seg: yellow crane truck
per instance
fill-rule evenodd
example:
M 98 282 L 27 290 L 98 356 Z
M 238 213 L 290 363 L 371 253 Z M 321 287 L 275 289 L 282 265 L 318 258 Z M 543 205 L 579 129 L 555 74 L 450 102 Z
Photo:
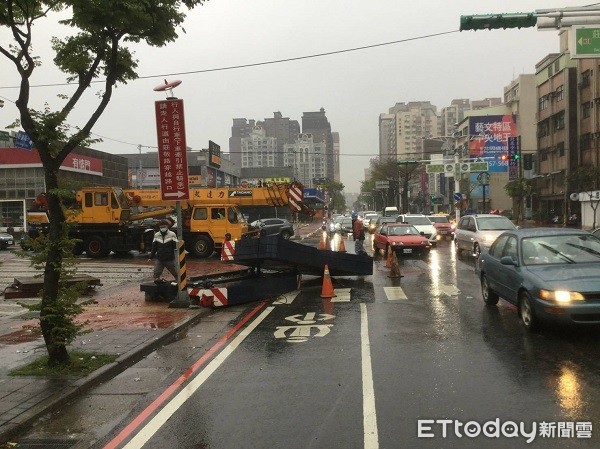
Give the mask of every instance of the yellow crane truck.
M 77 255 L 86 252 L 88 256 L 96 258 L 106 257 L 112 251 L 118 254 L 135 250 L 144 251 L 149 249 L 155 229 L 152 224 L 145 223 L 143 219 L 166 216 L 175 213 L 176 200 L 162 200 L 161 190 L 143 189 L 125 189 L 107 186 L 82 188 L 76 194 L 76 205 L 66 210 L 67 221 L 73 223 L 70 236 L 79 240 L 73 252 Z M 262 187 L 244 188 L 204 188 L 190 189 L 190 199 L 181 201 L 183 219 L 182 228 L 186 249 L 193 257 L 208 258 L 215 250 L 220 251 L 227 233 L 234 240 L 238 240 L 249 231 L 247 222 L 239 209 L 240 205 L 269 205 L 276 206 L 287 205 L 295 211 L 303 210 L 310 214 L 312 210 L 303 203 L 303 186 L 299 183 L 285 184 L 270 184 Z M 28 226 L 42 228 L 49 222 L 42 195 L 38 196 L 35 206 L 27 212 Z

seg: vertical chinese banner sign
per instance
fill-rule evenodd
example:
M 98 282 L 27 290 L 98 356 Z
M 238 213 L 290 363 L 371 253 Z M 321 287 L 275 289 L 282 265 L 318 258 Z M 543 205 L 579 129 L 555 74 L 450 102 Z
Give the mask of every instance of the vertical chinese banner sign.
M 186 147 L 184 113 L 183 100 L 177 99 L 173 100 L 155 101 L 155 108 L 157 131 L 158 152 L 161 187 L 161 195 L 163 200 L 180 200 L 189 199 L 188 169 Z

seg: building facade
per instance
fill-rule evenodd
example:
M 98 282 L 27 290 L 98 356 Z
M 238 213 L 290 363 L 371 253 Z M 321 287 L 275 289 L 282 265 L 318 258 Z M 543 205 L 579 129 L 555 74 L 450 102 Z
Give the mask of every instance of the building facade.
M 276 154 L 278 150 L 276 137 L 268 137 L 264 128 L 260 125 L 255 125 L 249 136 L 241 138 L 241 152 L 242 156 L 241 165 L 242 168 L 251 167 L 273 167 L 277 166 L 276 161 Z
M 303 112 L 302 119 L 302 134 L 311 134 L 315 144 L 319 143 L 325 145 L 325 153 L 323 158 L 324 166 L 319 170 L 325 173 L 323 177 L 333 181 L 334 177 L 333 137 L 331 129 L 331 125 L 327 118 L 324 107 L 318 111 L 312 112 Z
M 295 179 L 300 180 L 306 188 L 315 188 L 315 179 L 327 178 L 326 162 L 327 156 L 327 147 L 325 143 L 321 141 L 314 142 L 314 136 L 310 133 L 300 133 L 295 142 L 284 145 L 284 166 L 293 167 Z
M 544 221 L 555 215 L 562 217 L 567 214 L 570 207 L 568 198 L 567 179 L 572 168 L 578 165 L 578 142 L 577 135 L 578 115 L 577 65 L 566 50 L 560 53 L 550 54 L 536 64 L 536 82 L 538 103 L 537 112 L 537 157 L 535 181 L 536 201 L 534 207 L 538 212 L 535 218 Z

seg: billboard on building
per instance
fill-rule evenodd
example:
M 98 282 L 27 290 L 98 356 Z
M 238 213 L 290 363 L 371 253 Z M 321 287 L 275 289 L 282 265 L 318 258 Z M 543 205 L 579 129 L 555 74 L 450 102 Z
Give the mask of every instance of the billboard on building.
M 489 172 L 497 173 L 508 171 L 508 160 L 502 161 L 501 156 L 508 153 L 508 138 L 517 136 L 517 129 L 516 116 L 511 114 L 504 115 L 497 115 L 475 116 L 469 118 L 469 156 L 473 158 L 482 158 L 488 162 Z
M 13 147 L 7 148 L 0 148 L 0 165 L 4 168 L 19 168 L 42 167 L 42 163 L 37 150 L 30 151 L 25 149 Z M 60 168 L 63 170 L 100 176 L 103 176 L 103 161 L 97 158 L 72 152 L 67 155 Z

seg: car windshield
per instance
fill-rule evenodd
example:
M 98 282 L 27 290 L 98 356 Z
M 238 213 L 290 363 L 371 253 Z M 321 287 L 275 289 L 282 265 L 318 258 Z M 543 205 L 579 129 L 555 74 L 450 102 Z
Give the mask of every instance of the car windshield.
M 414 235 L 420 235 L 419 231 L 413 226 L 389 226 L 388 229 L 388 235 L 391 236 Z
M 405 216 L 404 218 L 404 222 L 414 225 L 431 225 L 431 223 L 427 217 L 413 217 Z
M 430 216 L 429 219 L 432 223 L 449 223 L 449 221 L 447 217 L 443 216 Z
M 479 230 L 511 230 L 516 229 L 515 225 L 506 217 L 482 217 L 477 219 L 478 225 Z
M 593 262 L 600 262 L 600 239 L 592 235 L 588 234 L 572 235 L 563 235 L 532 237 L 523 239 L 522 244 L 522 248 L 523 260 L 525 265 L 549 264 L 567 264 Z

